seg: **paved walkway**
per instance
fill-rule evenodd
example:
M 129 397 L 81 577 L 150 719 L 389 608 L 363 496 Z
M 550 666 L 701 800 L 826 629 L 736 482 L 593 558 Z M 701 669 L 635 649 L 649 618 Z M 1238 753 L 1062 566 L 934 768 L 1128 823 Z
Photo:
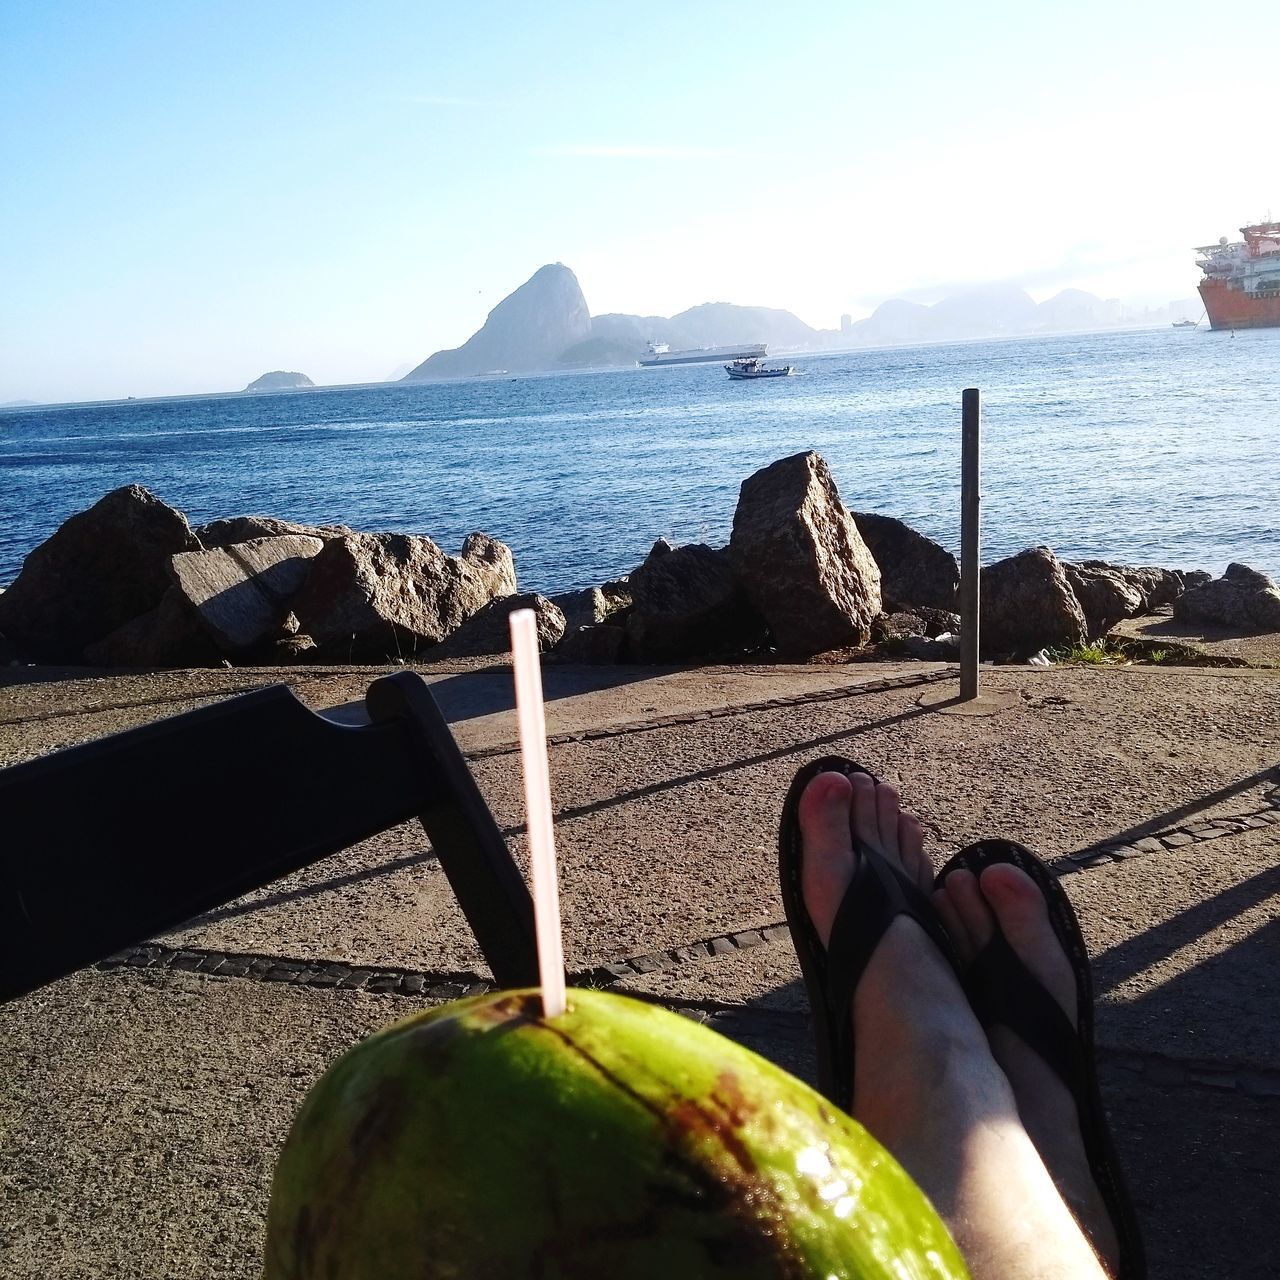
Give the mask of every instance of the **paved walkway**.
M 1006 833 L 1057 859 L 1096 956 L 1103 1081 L 1146 1225 L 1155 1277 L 1268 1276 L 1280 1098 L 1280 672 L 1141 669 L 1002 669 L 987 673 L 982 705 L 957 708 L 949 670 L 918 665 L 817 668 L 549 669 L 546 685 L 569 966 L 577 973 L 685 1010 L 803 1075 L 812 1072 L 806 1005 L 784 929 L 774 870 L 776 821 L 783 789 L 800 763 L 831 751 L 852 755 L 897 784 L 924 819 L 938 857 L 981 834 Z M 301 1096 L 333 1056 L 385 1021 L 484 984 L 488 975 L 418 827 L 388 832 L 124 956 L 115 966 L 79 974 L 0 1010 L 0 1276 L 252 1277 L 256 1272 L 273 1159 Z M 315 707 L 358 698 L 372 671 L 198 672 L 25 681 L 0 688 L 0 763 L 8 763 L 282 678 Z M 480 784 L 519 858 L 524 854 L 508 673 L 472 667 L 430 675 Z

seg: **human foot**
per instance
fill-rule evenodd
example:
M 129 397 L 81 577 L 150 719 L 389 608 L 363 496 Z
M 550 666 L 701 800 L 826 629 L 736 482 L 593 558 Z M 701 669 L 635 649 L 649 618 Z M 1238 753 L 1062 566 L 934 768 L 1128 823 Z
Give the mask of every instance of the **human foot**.
M 856 771 L 820 771 L 807 779 L 802 773 L 784 811 L 782 850 L 784 898 L 817 1022 L 839 1020 L 851 1029 L 853 1047 L 842 1063 L 853 1073 L 852 1112 L 898 1159 L 928 1196 L 949 1227 L 976 1280 L 1047 1280 L 1051 1276 L 1102 1279 L 1102 1268 L 1058 1193 L 1019 1117 L 1013 1093 L 962 990 L 951 963 L 916 919 L 901 913 L 857 947 L 846 941 L 856 916 L 845 916 L 846 902 L 876 885 L 857 872 L 866 850 L 923 890 L 931 881 L 919 821 L 901 813 L 897 792 Z M 851 953 L 860 959 L 843 1006 L 832 1007 L 829 969 Z M 819 1026 L 819 1057 L 824 1053 L 823 1032 Z
M 1046 898 L 1032 879 L 1017 866 L 1001 862 L 984 867 L 979 877 L 965 867 L 951 871 L 932 898 L 954 944 L 962 966 L 970 966 L 999 930 L 1018 958 L 1065 1014 L 1073 1029 L 1078 1025 L 1078 995 L 1075 973 L 1050 920 Z M 1089 1164 L 1076 1101 L 1066 1084 L 1038 1052 L 1006 1026 L 997 1025 L 987 1028 L 992 1053 L 1012 1085 L 1020 1117 L 1061 1194 L 1100 1255 L 1114 1272 L 1120 1251 L 1116 1228 Z
M 852 1019 L 853 1061 L 841 1064 L 852 1073 L 852 1111 L 925 1185 L 933 1164 L 945 1146 L 920 1116 L 936 1106 L 934 1095 L 946 1078 L 947 1088 L 967 1095 L 966 1111 L 974 1106 L 989 1118 L 1018 1122 L 1010 1087 L 993 1060 L 985 1036 L 964 995 L 951 962 L 917 919 L 900 913 L 882 931 L 840 1008 L 823 1010 L 827 1017 Z M 920 824 L 914 815 L 902 813 L 897 789 L 858 772 L 818 772 L 800 794 L 797 813 L 803 849 L 800 876 L 804 906 L 823 948 L 831 948 L 833 927 L 845 904 L 864 850 L 872 853 L 925 894 L 933 882 Z M 831 961 L 838 966 L 851 948 L 840 938 Z M 842 974 L 836 973 L 828 985 L 836 987 Z M 874 884 L 853 891 L 874 893 Z M 928 916 L 927 898 L 919 902 Z M 849 932 L 843 921 L 836 932 Z

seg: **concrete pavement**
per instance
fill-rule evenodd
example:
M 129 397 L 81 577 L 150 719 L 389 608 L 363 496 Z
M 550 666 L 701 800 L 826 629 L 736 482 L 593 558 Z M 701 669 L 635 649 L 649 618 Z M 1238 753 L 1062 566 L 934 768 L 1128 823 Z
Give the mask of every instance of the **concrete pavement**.
M 1266 1189 L 1278 1172 L 1269 1139 L 1280 1116 L 1280 1001 L 1276 912 L 1280 882 L 1280 672 L 1236 670 L 1002 668 L 985 674 L 987 697 L 974 715 L 945 701 L 955 688 L 944 668 L 914 665 L 680 670 L 548 668 L 548 714 L 569 965 L 696 1015 L 803 1075 L 811 1071 L 806 1005 L 782 922 L 774 868 L 777 812 L 788 780 L 804 761 L 833 751 L 853 756 L 898 785 L 925 821 L 937 858 L 984 833 L 1016 837 L 1060 861 L 1096 960 L 1104 1084 L 1147 1227 L 1154 1276 L 1268 1275 Z M 0 1010 L 0 1275 L 255 1276 L 271 1168 L 294 1107 L 328 1061 L 380 1023 L 485 980 L 485 967 L 418 827 L 407 824 L 189 924 L 125 966 L 78 974 Z M 9 763 L 283 678 L 313 707 L 356 699 L 376 671 L 299 669 L 28 679 L 0 688 L 0 762 Z M 428 673 L 497 819 L 524 858 L 508 672 L 463 664 Z

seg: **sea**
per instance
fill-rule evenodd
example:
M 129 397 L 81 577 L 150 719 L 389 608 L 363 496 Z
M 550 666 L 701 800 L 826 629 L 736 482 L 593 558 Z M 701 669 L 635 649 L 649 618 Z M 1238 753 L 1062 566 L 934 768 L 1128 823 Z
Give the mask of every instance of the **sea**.
M 68 518 L 119 485 L 141 484 L 186 513 L 192 524 L 244 513 L 428 535 L 454 553 L 470 530 L 484 530 L 512 546 L 522 588 L 548 593 L 598 584 L 635 568 L 655 541 L 727 543 L 741 481 L 776 459 L 813 448 L 827 460 L 848 508 L 894 515 L 955 551 L 959 542 L 961 389 L 976 385 L 982 396 L 982 543 L 984 563 L 1041 543 L 1067 559 L 1095 558 L 1220 572 L 1233 559 L 1280 577 L 1280 329 L 1220 333 L 1167 328 L 778 357 L 797 368 L 793 377 L 754 382 L 730 381 L 719 363 L 469 380 L 57 406 L 0 412 L 0 585 L 15 577 L 27 553 Z

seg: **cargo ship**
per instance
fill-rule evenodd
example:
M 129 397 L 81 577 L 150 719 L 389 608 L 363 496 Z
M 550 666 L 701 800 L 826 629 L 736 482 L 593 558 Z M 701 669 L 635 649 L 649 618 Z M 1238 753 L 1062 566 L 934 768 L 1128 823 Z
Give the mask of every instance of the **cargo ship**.
M 667 343 L 648 343 L 647 356 L 638 360 L 639 366 L 651 366 L 745 359 L 763 359 L 767 351 L 767 344 L 759 344 L 739 346 L 722 346 L 672 351 Z
M 1280 327 L 1280 222 L 1268 221 L 1242 228 L 1243 241 L 1230 242 L 1223 236 L 1217 244 L 1196 249 L 1198 265 L 1204 274 L 1198 288 L 1213 330 Z

